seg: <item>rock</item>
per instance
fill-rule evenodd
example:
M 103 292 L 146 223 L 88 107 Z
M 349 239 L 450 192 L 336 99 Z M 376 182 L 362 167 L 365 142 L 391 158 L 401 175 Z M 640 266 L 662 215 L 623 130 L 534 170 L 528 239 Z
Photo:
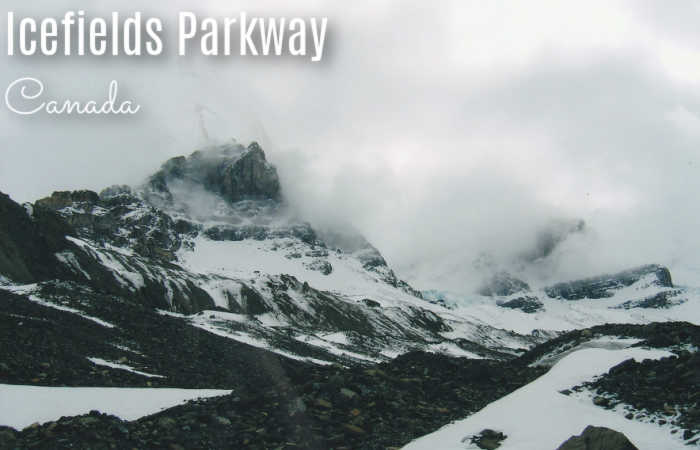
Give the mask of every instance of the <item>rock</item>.
M 289 415 L 292 416 L 305 413 L 307 410 L 306 404 L 304 402 L 300 397 L 295 397 L 290 403 L 288 407 Z
M 373 308 L 378 308 L 382 305 L 380 303 L 374 300 L 367 298 L 361 300 L 366 305 Z
M 174 182 L 192 182 L 202 186 L 210 192 L 221 195 L 232 204 L 247 199 L 266 199 L 279 200 L 281 192 L 277 170 L 266 161 L 264 152 L 257 143 L 253 142 L 247 148 L 235 143 L 212 147 L 205 150 L 195 152 L 186 158 L 181 156 L 169 160 L 149 180 L 149 188 L 168 199 L 173 200 L 170 184 Z
M 99 423 L 99 419 L 98 418 L 93 416 L 94 415 L 90 415 L 88 416 L 80 417 L 79 422 L 82 426 L 86 427 Z
M 49 209 L 40 207 L 34 208 L 33 217 L 28 216 L 24 208 L 10 199 L 7 195 L 0 193 L 0 251 L 0 275 L 16 282 L 28 283 L 65 276 L 65 272 L 60 266 L 55 254 L 72 246 L 65 238 L 66 235 L 74 235 L 72 228 L 62 220 L 59 216 Z
M 630 358 L 611 368 L 608 372 L 611 375 L 616 375 L 633 370 L 634 370 L 635 366 L 635 358 Z
M 363 429 L 355 425 L 351 424 L 344 424 L 343 427 L 346 430 L 354 434 L 364 434 L 365 432 Z
M 606 398 L 601 396 L 597 396 L 593 398 L 593 404 L 597 406 L 601 406 L 604 407 L 609 405 L 609 400 Z
M 82 190 L 78 191 L 61 191 L 53 192 L 51 196 L 36 201 L 35 206 L 53 210 L 58 210 L 66 207 L 71 206 L 75 203 L 81 203 L 89 205 L 93 205 L 99 202 L 99 195 L 95 192 L 87 190 Z
M 11 428 L 3 426 L 0 426 L 0 446 L 8 445 L 16 440 L 16 436 L 15 431 Z
M 463 439 L 462 442 L 466 441 L 468 439 L 479 448 L 485 450 L 494 450 L 500 447 L 502 441 L 508 437 L 504 433 L 497 431 L 489 429 L 483 429 L 479 434 L 472 436 L 468 436 Z
M 614 290 L 623 287 L 629 286 L 647 277 L 650 279 L 651 284 L 661 287 L 673 287 L 671 275 L 668 269 L 659 265 L 652 264 L 609 275 L 605 275 L 579 280 L 561 283 L 545 288 L 546 294 L 552 298 L 561 298 L 567 300 L 577 300 L 585 298 L 596 299 L 612 297 Z
M 625 435 L 617 431 L 604 427 L 596 427 L 588 425 L 579 436 L 573 436 L 563 443 L 557 450 L 638 450 L 627 438 Z
M 333 269 L 332 265 L 328 261 L 316 259 L 308 263 L 304 264 L 307 269 L 316 271 L 320 272 L 324 275 L 329 275 L 332 273 Z
M 498 303 L 498 306 L 511 309 L 518 309 L 524 312 L 529 314 L 534 313 L 543 309 L 543 305 L 536 297 L 532 296 L 524 296 L 501 303 Z
M 333 407 L 331 403 L 325 399 L 319 398 L 316 400 L 316 405 L 326 408 L 330 409 Z
M 255 289 L 251 288 L 244 284 L 241 284 L 240 294 L 241 302 L 241 308 L 246 314 L 253 315 L 263 314 L 267 312 L 272 311 L 271 307 L 266 304 L 265 300 Z
M 102 190 L 99 194 L 99 198 L 102 200 L 109 200 L 117 197 L 124 196 L 131 196 L 132 192 L 131 188 L 127 185 L 113 185 Z
M 677 289 L 660 292 L 652 296 L 644 298 L 640 300 L 628 300 L 610 309 L 630 309 L 635 308 L 652 309 L 665 309 L 685 302 L 686 300 L 682 298 L 677 298 L 683 291 Z
M 345 397 L 349 399 L 353 399 L 353 398 L 357 397 L 358 394 L 355 392 L 349 389 L 345 388 L 341 388 L 340 390 L 340 394 Z
M 220 416 L 216 415 L 218 416 L 214 416 L 214 418 L 215 422 L 219 424 L 224 426 L 228 426 L 231 425 L 231 420 L 230 420 L 227 418 Z

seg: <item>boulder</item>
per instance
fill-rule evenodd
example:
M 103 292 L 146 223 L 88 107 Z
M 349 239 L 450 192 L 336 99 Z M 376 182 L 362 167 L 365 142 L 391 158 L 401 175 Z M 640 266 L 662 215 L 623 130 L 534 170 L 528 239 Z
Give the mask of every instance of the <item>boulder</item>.
M 489 429 L 483 429 L 479 434 L 472 436 L 467 436 L 461 441 L 464 442 L 468 439 L 479 448 L 485 450 L 495 450 L 501 446 L 501 442 L 508 437 L 502 432 Z
M 637 447 L 632 444 L 625 435 L 617 431 L 604 427 L 597 427 L 588 425 L 579 436 L 573 436 L 563 443 L 557 450 L 637 450 Z

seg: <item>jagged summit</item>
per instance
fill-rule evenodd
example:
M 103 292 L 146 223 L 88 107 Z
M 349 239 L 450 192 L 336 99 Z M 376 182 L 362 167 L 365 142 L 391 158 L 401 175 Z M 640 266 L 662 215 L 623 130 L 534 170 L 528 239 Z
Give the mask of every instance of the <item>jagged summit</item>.
M 147 192 L 149 196 L 158 196 L 172 203 L 176 190 L 202 188 L 207 192 L 218 195 L 231 204 L 246 200 L 280 200 L 281 194 L 280 181 L 275 167 L 268 163 L 261 147 L 255 141 L 247 147 L 235 142 L 195 151 L 188 157 L 181 156 L 172 158 L 164 163 L 159 171 L 150 177 L 147 182 Z

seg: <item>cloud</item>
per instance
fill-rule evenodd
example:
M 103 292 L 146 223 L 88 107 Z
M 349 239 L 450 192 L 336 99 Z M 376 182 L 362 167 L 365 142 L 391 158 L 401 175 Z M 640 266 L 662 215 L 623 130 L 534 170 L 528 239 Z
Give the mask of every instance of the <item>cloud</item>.
M 442 2 L 440 7 L 401 2 L 361 2 L 343 6 L 310 1 L 301 4 L 271 3 L 172 2 L 168 7 L 131 1 L 121 3 L 121 11 L 139 10 L 163 17 L 170 30 L 177 10 L 191 9 L 211 15 L 235 14 L 244 8 L 252 13 L 329 16 L 328 58 L 317 65 L 288 60 L 218 59 L 166 57 L 150 59 L 3 59 L 0 86 L 28 74 L 44 80 L 51 94 L 99 98 L 111 79 L 118 79 L 126 95 L 141 101 L 144 113 L 130 120 L 54 120 L 18 117 L 0 110 L 0 188 L 19 200 L 32 200 L 56 189 L 99 188 L 116 183 L 137 184 L 169 157 L 188 153 L 206 143 L 202 122 L 210 139 L 258 140 L 279 169 L 287 197 L 313 220 L 324 225 L 350 222 L 371 240 L 397 269 L 420 287 L 444 286 L 469 292 L 481 277 L 472 262 L 488 252 L 497 263 L 543 283 L 652 261 L 672 265 L 690 281 L 700 245 L 696 232 L 700 217 L 691 204 L 698 189 L 699 100 L 698 95 L 700 36 L 693 25 L 698 9 L 688 3 L 658 15 L 652 3 L 596 2 L 577 7 L 556 2 Z M 566 239 L 544 260 L 524 272 L 516 257 L 533 248 L 541 231 L 554 221 L 585 219 L 586 231 Z M 7 9 L 37 15 L 60 14 L 69 4 L 11 2 Z M 175 54 L 175 39 L 166 40 L 166 53 Z M 110 10 L 112 4 L 99 3 L 94 12 Z

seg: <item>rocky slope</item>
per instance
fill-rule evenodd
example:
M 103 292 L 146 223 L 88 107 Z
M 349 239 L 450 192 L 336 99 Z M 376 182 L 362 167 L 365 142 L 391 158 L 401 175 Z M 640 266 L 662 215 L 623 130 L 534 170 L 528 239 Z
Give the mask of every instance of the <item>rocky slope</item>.
M 324 367 L 309 365 L 286 371 L 272 383 L 257 383 L 246 390 L 221 397 L 189 403 L 134 422 L 123 422 L 117 418 L 96 413 L 79 417 L 65 418 L 18 432 L 8 429 L 0 430 L 0 445 L 43 448 L 138 448 L 151 447 L 174 448 L 290 448 L 327 449 L 355 448 L 382 449 L 399 446 L 446 423 L 471 413 L 536 377 L 543 370 L 491 361 L 480 361 L 421 353 L 409 353 L 390 362 L 367 368 Z

